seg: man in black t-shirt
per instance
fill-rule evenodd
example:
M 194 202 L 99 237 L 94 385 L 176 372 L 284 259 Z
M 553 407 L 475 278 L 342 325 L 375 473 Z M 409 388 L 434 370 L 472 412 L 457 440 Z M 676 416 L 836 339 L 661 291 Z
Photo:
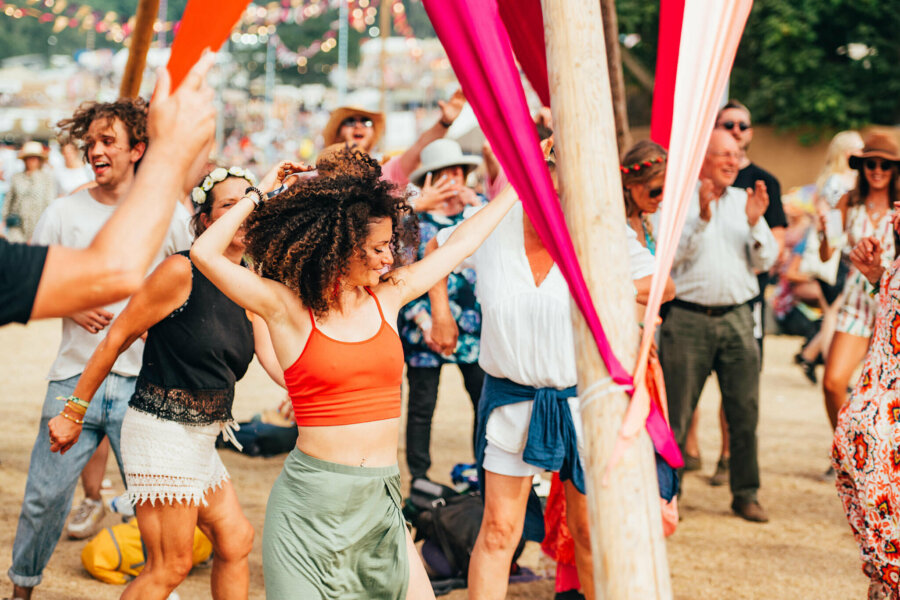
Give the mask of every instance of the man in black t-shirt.
M 205 76 L 213 61 L 211 56 L 198 62 L 175 93 L 171 94 L 167 73 L 160 77 L 146 127 L 150 143 L 129 194 L 87 248 L 45 247 L 11 243 L 0 237 L 0 326 L 13 322 L 24 323 L 31 319 L 67 316 L 77 311 L 106 305 L 125 298 L 136 292 L 169 227 L 176 199 L 186 195 L 198 177 L 196 173 L 199 164 L 204 166 L 215 128 L 215 110 L 212 104 L 212 92 L 205 82 Z

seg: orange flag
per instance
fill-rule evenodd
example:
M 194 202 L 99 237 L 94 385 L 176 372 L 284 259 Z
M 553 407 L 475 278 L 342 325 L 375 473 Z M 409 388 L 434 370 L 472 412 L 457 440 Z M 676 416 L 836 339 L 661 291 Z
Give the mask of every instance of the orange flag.
M 249 0 L 189 0 L 182 17 L 178 31 L 172 45 L 171 54 L 167 67 L 171 77 L 171 89 L 173 93 L 207 47 L 216 52 L 221 47 L 245 8 L 249 4 Z

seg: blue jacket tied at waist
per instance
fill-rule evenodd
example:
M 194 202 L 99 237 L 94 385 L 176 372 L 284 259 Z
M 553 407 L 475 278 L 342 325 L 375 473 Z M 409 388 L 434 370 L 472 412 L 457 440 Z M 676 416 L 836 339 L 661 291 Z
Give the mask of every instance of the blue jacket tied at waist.
M 576 431 L 567 399 L 577 396 L 576 386 L 560 390 L 552 388 L 536 388 L 518 384 L 509 380 L 486 375 L 481 399 L 478 408 L 476 438 L 476 457 L 480 480 L 483 481 L 483 463 L 486 444 L 486 425 L 492 411 L 502 406 L 527 401 L 534 401 L 523 458 L 526 463 L 551 471 L 558 472 L 562 481 L 571 480 L 580 493 L 585 493 L 584 470 L 578 453 Z

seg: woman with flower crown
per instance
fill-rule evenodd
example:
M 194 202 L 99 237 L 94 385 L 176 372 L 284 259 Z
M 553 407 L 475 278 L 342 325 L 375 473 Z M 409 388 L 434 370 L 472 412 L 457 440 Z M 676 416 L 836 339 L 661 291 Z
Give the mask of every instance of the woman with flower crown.
M 187 251 L 170 256 L 152 273 L 111 326 L 106 339 L 97 347 L 72 394 L 87 405 L 121 352 L 147 332 L 142 368 L 122 426 L 122 456 L 130 500 L 134 503 L 142 540 L 147 550 L 144 571 L 126 588 L 122 598 L 165 599 L 185 579 L 191 567 L 195 525 L 200 527 L 213 543 L 212 594 L 214 598 L 247 598 L 249 589 L 248 557 L 253 545 L 254 530 L 241 508 L 227 472 L 216 451 L 214 442 L 221 431 L 233 441 L 231 412 L 235 382 L 243 376 L 255 353 L 274 380 L 283 386 L 283 376 L 274 355 L 265 323 L 227 298 L 192 264 Z M 192 223 L 197 236 L 239 201 L 255 178 L 240 167 L 214 169 L 191 193 L 197 209 Z M 59 416 L 49 422 L 52 450 L 64 453 L 77 441 L 82 427 L 78 420 Z M 237 231 L 224 255 L 238 265 L 244 253 L 243 231 Z

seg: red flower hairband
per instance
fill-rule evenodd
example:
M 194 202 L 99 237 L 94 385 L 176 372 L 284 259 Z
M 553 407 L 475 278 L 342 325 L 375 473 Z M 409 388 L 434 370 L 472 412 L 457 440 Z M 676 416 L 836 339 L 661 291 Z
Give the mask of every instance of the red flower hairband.
M 620 166 L 620 169 L 623 174 L 627 174 L 631 172 L 635 172 L 639 171 L 643 167 L 651 167 L 655 163 L 662 163 L 665 159 L 661 156 L 659 156 L 654 159 L 650 160 L 645 160 L 641 162 L 635 163 L 630 166 Z

